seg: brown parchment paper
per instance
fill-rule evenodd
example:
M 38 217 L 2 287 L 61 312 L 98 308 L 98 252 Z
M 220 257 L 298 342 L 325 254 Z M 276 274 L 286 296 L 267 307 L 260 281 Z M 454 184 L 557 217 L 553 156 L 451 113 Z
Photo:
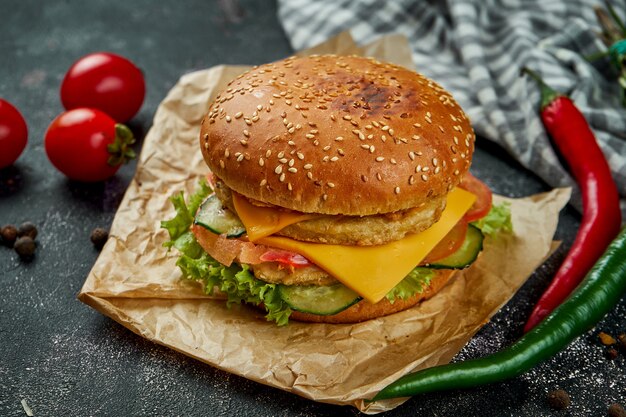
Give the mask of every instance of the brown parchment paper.
M 208 172 L 198 148 L 199 123 L 214 96 L 233 78 L 248 68 L 241 66 L 219 66 L 183 76 L 159 106 L 140 155 L 137 170 L 112 224 L 109 239 L 79 294 L 79 299 L 143 337 L 235 374 L 318 401 L 353 406 L 364 412 L 373 414 L 394 408 L 406 400 L 399 399 L 367 404 L 362 400 L 371 397 L 383 387 L 408 372 L 448 362 L 466 343 L 510 298 L 555 246 L 552 240 L 560 209 L 569 201 L 570 189 L 560 189 L 522 199 L 494 198 L 511 202 L 515 234 L 486 240 L 484 252 L 472 268 L 462 272 L 432 299 L 404 312 L 354 325 L 305 324 L 294 322 L 283 328 L 265 321 L 262 312 L 243 306 L 226 309 L 225 304 L 204 295 L 198 284 L 182 281 L 180 272 L 175 266 L 177 251 L 167 252 L 162 246 L 168 235 L 160 226 L 160 221 L 172 217 L 173 209 L 167 198 L 181 189 L 192 192 L 200 177 Z M 410 51 L 405 38 L 390 35 L 371 45 L 358 48 L 346 33 L 304 53 L 363 54 L 411 67 Z

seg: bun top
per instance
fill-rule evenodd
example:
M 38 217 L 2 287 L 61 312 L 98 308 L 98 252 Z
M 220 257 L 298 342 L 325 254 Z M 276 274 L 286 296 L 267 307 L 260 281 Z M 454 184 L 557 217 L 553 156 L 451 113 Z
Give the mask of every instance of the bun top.
M 211 170 L 230 188 L 249 198 L 298 211 L 325 214 L 368 215 L 391 212 L 419 206 L 430 199 L 444 195 L 458 184 L 471 163 L 475 137 L 468 118 L 449 93 L 436 83 L 422 75 L 398 66 L 363 57 L 325 55 L 321 56 L 295 57 L 256 67 L 233 80 L 217 97 L 202 122 L 200 144 L 204 158 Z

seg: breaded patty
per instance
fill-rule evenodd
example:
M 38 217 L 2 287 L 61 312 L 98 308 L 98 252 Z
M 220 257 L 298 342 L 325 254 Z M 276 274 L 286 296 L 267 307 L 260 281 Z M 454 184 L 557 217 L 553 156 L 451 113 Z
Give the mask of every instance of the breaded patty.
M 439 198 L 433 199 L 419 207 L 395 212 L 375 215 L 363 216 L 324 215 L 318 218 L 302 221 L 286 227 L 275 234 L 302 241 L 331 244 L 366 246 L 384 244 L 404 238 L 406 235 L 420 232 L 426 229 L 438 220 L 446 204 L 446 196 Z M 231 211 L 235 212 L 232 200 L 232 192 L 222 181 L 218 180 L 215 189 L 216 195 Z
M 250 265 L 250 267 L 257 278 L 269 283 L 291 285 L 306 285 L 325 286 L 334 284 L 338 282 L 336 279 L 323 270 L 315 266 L 311 266 L 295 268 L 283 267 L 275 262 L 265 262 L 260 264 Z

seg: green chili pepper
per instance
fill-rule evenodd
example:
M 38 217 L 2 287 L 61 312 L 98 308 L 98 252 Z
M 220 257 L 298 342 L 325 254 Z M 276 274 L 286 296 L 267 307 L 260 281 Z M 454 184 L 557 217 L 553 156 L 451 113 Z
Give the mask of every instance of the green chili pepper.
M 626 228 L 624 228 L 569 298 L 541 323 L 510 347 L 498 353 L 482 358 L 430 368 L 405 376 L 386 387 L 375 396 L 372 401 L 401 397 L 405 397 L 428 392 L 467 388 L 501 381 L 518 376 L 559 352 L 575 339 L 591 328 L 616 305 L 626 290 Z

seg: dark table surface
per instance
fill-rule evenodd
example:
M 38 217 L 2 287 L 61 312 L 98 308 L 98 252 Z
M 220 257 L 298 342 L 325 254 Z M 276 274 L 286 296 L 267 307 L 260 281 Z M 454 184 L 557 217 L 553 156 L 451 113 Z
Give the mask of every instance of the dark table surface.
M 43 148 L 43 136 L 50 121 L 62 111 L 58 91 L 64 73 L 74 60 L 87 53 L 104 50 L 126 55 L 144 70 L 147 82 L 147 97 L 141 111 L 130 124 L 139 138 L 148 130 L 157 105 L 181 75 L 218 64 L 258 64 L 288 56 L 292 50 L 277 20 L 275 3 L 264 1 L 186 1 L 175 5 L 143 0 L 86 2 L 73 0 L 46 2 L 19 0 L 0 0 L 0 95 L 21 109 L 30 128 L 28 148 L 14 167 L 0 171 L 0 224 L 31 221 L 39 225 L 38 250 L 32 263 L 21 262 L 12 250 L 0 246 L 0 416 L 24 416 L 21 400 L 26 400 L 36 416 L 196 416 L 207 415 L 268 416 L 358 415 L 354 408 L 320 404 L 226 373 L 147 341 L 77 301 L 75 297 L 98 254 L 89 241 L 90 231 L 96 226 L 109 227 L 136 166 L 124 166 L 115 177 L 101 184 L 87 185 L 68 181 L 49 164 Z M 609 403 L 625 400 L 624 358 L 608 361 L 596 334 L 601 330 L 617 335 L 625 331 L 625 301 L 604 321 L 557 356 L 523 376 L 501 384 L 459 392 L 428 395 L 413 399 L 386 415 L 480 416 L 605 415 Z M 569 207 L 562 214 L 556 237 L 565 244 L 533 275 L 512 301 L 472 339 L 455 360 L 480 356 L 499 350 L 520 336 L 524 319 L 573 240 L 580 217 Z M 480 138 L 472 170 L 498 193 L 516 197 L 546 191 L 548 187 L 495 146 Z M 546 392 L 561 387 L 571 393 L 572 405 L 566 412 L 553 413 L 546 404 Z

